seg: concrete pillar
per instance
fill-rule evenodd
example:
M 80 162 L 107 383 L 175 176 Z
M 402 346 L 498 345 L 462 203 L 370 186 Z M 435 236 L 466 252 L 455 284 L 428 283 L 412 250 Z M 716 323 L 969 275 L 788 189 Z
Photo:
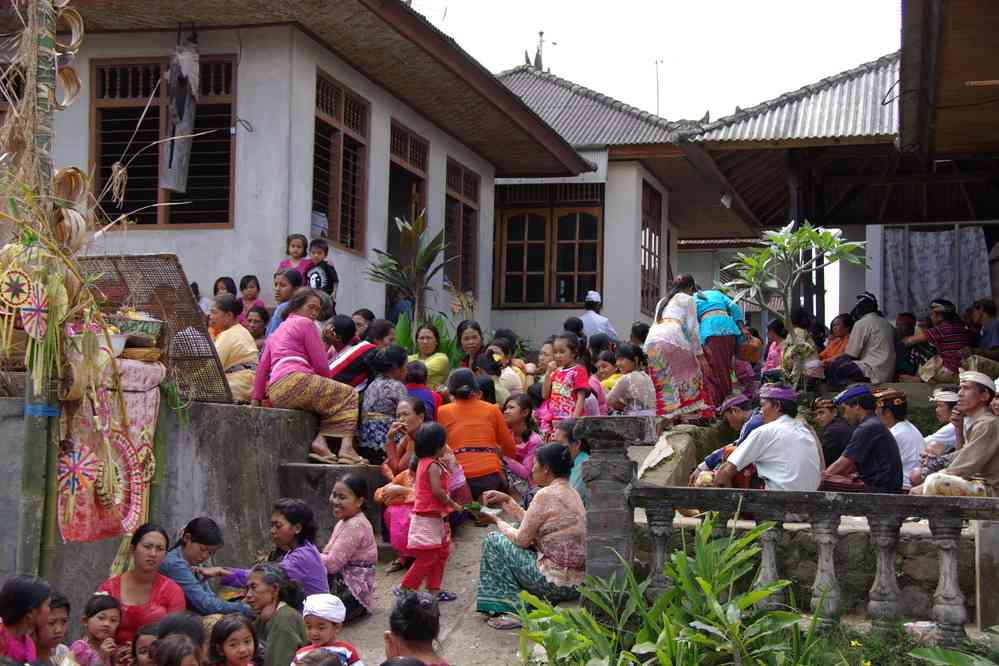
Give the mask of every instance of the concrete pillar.
M 999 588 L 999 521 L 975 521 L 976 583 L 976 618 L 978 630 L 984 631 L 989 627 L 999 624 L 999 597 L 996 593 Z
M 589 503 L 587 513 L 587 539 L 586 574 L 606 578 L 621 572 L 625 563 L 631 565 L 633 549 L 633 510 L 629 502 L 628 488 L 635 478 L 635 465 L 627 456 L 628 445 L 644 443 L 646 432 L 646 420 L 640 417 L 587 417 L 577 422 L 575 436 L 587 442 L 591 448 L 590 458 L 584 466 L 583 475 L 589 489 Z

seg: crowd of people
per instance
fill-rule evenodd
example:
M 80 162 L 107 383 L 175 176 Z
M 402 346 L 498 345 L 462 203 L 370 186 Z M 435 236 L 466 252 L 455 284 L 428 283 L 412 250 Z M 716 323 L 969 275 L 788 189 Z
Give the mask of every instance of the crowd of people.
M 399 554 L 389 569 L 407 571 L 396 588 L 385 644 L 386 663 L 445 664 L 433 646 L 439 627 L 439 604 L 457 599 L 444 583 L 454 537 L 466 522 L 495 527 L 482 544 L 476 607 L 496 630 L 517 628 L 516 602 L 522 590 L 556 603 L 575 598 L 585 574 L 588 443 L 575 436 L 576 418 L 604 415 L 660 416 L 663 423 L 724 421 L 739 436 L 704 459 L 691 474 L 690 484 L 747 488 L 981 495 L 999 487 L 999 405 L 992 370 L 999 358 L 999 325 L 994 302 L 980 300 L 962 320 L 952 302 L 936 299 L 922 327 L 907 313 L 888 323 L 871 294 L 862 293 L 853 312 L 838 315 L 827 329 L 801 308 L 767 326 L 766 347 L 738 304 L 721 291 L 699 289 L 690 275 L 680 275 L 657 306 L 652 326 L 636 321 L 623 341 L 603 311 L 599 292 L 586 293 L 584 312 L 570 318 L 528 359 L 515 332 L 501 328 L 488 336 L 477 321 L 463 320 L 454 331 L 461 355 L 453 368 L 434 324 L 419 323 L 408 353 L 397 342 L 394 322 L 361 308 L 350 316 L 336 313 L 337 272 L 327 261 L 327 243 L 293 235 L 273 281 L 278 306 L 271 313 L 260 300 L 257 277 L 220 278 L 202 306 L 235 400 L 316 413 L 320 429 L 304 453 L 313 464 L 376 464 L 383 478 L 377 488 L 351 472 L 338 479 L 329 500 L 336 524 L 329 541 L 320 547 L 313 508 L 290 497 L 275 502 L 270 520 L 274 552 L 250 569 L 205 565 L 224 542 L 218 525 L 208 516 L 193 519 L 172 543 L 163 528 L 145 524 L 132 536 L 128 571 L 101 584 L 81 613 L 84 636 L 65 646 L 69 602 L 40 579 L 16 575 L 0 589 L 0 654 L 16 661 L 87 666 L 204 666 L 327 666 L 363 663 L 343 628 L 374 611 L 378 543 L 365 506 L 372 500 L 383 515 L 381 536 Z M 932 399 L 941 428 L 926 438 L 909 420 L 906 392 L 877 385 L 892 381 L 937 383 Z M 799 414 L 802 391 L 827 387 L 841 392 L 811 402 L 814 427 Z

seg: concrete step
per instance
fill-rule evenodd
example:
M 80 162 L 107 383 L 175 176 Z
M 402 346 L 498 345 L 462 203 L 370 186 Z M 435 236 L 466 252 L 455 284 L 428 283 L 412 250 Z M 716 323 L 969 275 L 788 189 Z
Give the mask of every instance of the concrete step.
M 336 482 L 348 474 L 359 476 L 368 482 L 368 495 L 365 499 L 364 513 L 372 524 L 376 537 L 381 536 L 381 507 L 375 504 L 373 499 L 375 490 L 386 483 L 379 466 L 363 464 L 357 465 L 327 465 L 300 463 L 281 463 L 278 469 L 278 486 L 282 496 L 302 499 L 309 504 L 315 513 L 319 529 L 317 543 L 327 543 L 336 521 L 331 509 L 329 499 Z

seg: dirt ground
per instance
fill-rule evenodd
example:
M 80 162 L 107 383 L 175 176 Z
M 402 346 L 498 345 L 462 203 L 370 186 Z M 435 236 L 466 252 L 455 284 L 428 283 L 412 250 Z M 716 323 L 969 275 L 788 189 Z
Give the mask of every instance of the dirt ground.
M 445 588 L 459 595 L 457 601 L 441 604 L 442 622 L 438 652 L 453 666 L 513 666 L 521 663 L 518 652 L 517 631 L 497 631 L 487 626 L 482 615 L 475 612 L 475 599 L 482 541 L 489 530 L 466 523 L 461 529 L 448 562 L 445 577 Z M 383 634 L 387 629 L 392 600 L 392 590 L 402 578 L 403 572 L 385 573 L 386 565 L 381 563 L 377 574 L 376 609 L 372 615 L 346 628 L 341 637 L 354 645 L 367 666 L 377 666 L 385 659 Z

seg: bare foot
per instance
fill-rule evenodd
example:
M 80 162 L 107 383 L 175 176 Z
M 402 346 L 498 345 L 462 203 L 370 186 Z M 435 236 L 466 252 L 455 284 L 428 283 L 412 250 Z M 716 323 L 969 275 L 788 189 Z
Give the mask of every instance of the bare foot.
M 325 438 L 322 434 L 318 434 L 312 442 L 310 446 L 310 451 L 324 458 L 334 457 L 326 442 Z
M 342 436 L 338 457 L 344 462 L 358 464 L 365 461 L 357 452 L 354 448 L 353 441 L 353 435 Z

